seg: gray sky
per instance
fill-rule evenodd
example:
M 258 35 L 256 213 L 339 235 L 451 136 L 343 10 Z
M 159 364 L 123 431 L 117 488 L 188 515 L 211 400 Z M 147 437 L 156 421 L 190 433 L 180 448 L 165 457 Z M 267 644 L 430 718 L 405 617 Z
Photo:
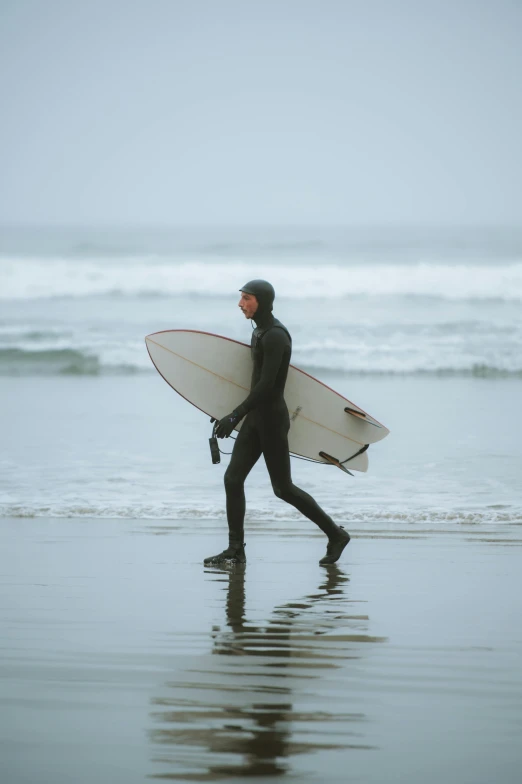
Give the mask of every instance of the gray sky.
M 0 221 L 61 224 L 448 224 L 522 224 L 522 1 L 443 0 L 430 2 L 313 0 L 66 0 L 0 0 Z

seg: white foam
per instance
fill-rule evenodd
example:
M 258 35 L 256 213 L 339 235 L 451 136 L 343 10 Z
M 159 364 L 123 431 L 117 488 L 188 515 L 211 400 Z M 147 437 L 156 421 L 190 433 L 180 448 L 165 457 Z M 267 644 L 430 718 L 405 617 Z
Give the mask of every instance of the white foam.
M 116 502 L 112 504 L 103 503 L 88 505 L 60 502 L 51 502 L 47 505 L 6 503 L 0 505 L 0 518 L 12 517 L 29 518 L 72 518 L 178 520 L 203 520 L 223 522 L 226 518 L 223 505 L 202 504 L 197 506 L 176 506 L 170 503 L 120 505 Z M 366 506 L 350 509 L 349 521 L 351 525 L 367 525 L 376 524 L 389 525 L 406 524 L 439 525 L 446 524 L 457 525 L 522 524 L 522 508 L 495 508 L 489 507 L 465 511 L 460 509 L 406 508 L 383 512 L 381 507 Z M 267 506 L 247 509 L 246 522 L 252 524 L 261 522 L 278 526 L 282 522 L 303 523 L 302 517 L 293 509 L 283 509 Z
M 482 264 L 447 264 L 435 263 L 399 264 L 323 264 L 319 257 L 315 265 L 275 263 L 274 259 L 245 262 L 169 262 L 152 256 L 135 259 L 108 258 L 78 259 L 0 258 L 0 298 L 13 300 L 56 297 L 78 297 L 116 293 L 124 295 L 168 295 L 235 296 L 239 282 L 258 277 L 269 279 L 275 287 L 279 297 L 294 299 L 322 298 L 337 299 L 349 296 L 429 296 L 451 300 L 466 299 L 487 299 L 522 300 L 522 263 Z

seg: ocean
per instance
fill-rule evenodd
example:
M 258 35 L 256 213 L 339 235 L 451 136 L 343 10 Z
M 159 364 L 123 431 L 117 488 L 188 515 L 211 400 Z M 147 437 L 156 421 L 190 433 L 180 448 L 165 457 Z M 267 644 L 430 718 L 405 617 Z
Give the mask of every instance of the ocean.
M 2 650 L 0 728 L 3 781 L 55 783 L 246 780 L 252 777 L 343 784 L 348 776 L 365 784 L 454 781 L 466 784 L 519 781 L 522 689 L 520 666 L 522 476 L 522 235 L 506 231 L 349 231 L 317 229 L 148 230 L 41 230 L 0 232 L 0 558 Z M 248 343 L 252 326 L 237 308 L 240 286 L 255 276 L 270 279 L 276 288 L 275 313 L 293 335 L 293 361 L 387 424 L 391 435 L 369 448 L 369 472 L 350 477 L 334 467 L 292 459 L 292 478 L 352 533 L 352 541 L 337 565 L 319 567 L 325 544 L 323 532 L 274 495 L 262 459 L 247 481 L 246 568 L 205 568 L 203 558 L 222 549 L 227 540 L 223 475 L 229 456 L 213 466 L 208 447 L 210 420 L 174 392 L 152 367 L 143 337 L 169 327 L 208 330 Z
M 237 308 L 240 286 L 253 277 L 271 280 L 276 290 L 275 314 L 293 335 L 293 363 L 326 382 L 386 424 L 392 432 L 386 440 L 370 448 L 370 472 L 350 478 L 334 468 L 293 460 L 294 481 L 312 493 L 339 522 L 384 526 L 522 524 L 522 419 L 519 412 L 522 387 L 522 231 L 499 229 L 293 229 L 5 228 L 0 231 L 0 513 L 3 517 L 128 518 L 211 520 L 226 528 L 222 477 L 228 458 L 213 467 L 208 450 L 209 421 L 172 391 L 154 370 L 145 348 L 144 335 L 163 329 L 204 329 L 249 343 L 251 327 Z M 257 465 L 247 485 L 247 528 L 259 522 L 292 532 L 300 514 L 273 496 L 263 464 Z

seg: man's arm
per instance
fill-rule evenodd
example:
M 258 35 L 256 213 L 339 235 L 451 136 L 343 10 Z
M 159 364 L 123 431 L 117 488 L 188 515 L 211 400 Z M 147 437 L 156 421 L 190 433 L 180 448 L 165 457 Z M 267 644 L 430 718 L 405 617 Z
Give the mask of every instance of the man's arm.
M 238 416 L 238 421 L 244 417 L 248 412 L 255 408 L 266 400 L 275 383 L 277 376 L 285 350 L 289 345 L 289 340 L 285 331 L 279 328 L 271 328 L 263 337 L 263 362 L 261 372 L 261 377 L 243 403 L 235 409 Z
M 272 328 L 263 336 L 263 362 L 261 370 L 261 377 L 243 403 L 230 414 L 219 421 L 216 426 L 216 435 L 220 438 L 228 437 L 241 419 L 250 411 L 266 400 L 275 383 L 285 349 L 290 346 L 289 339 L 285 331 L 279 328 Z

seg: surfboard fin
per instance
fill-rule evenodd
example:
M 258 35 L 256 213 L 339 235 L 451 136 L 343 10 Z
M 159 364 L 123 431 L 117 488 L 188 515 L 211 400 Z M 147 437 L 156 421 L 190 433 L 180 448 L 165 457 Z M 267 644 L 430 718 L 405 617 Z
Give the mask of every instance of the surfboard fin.
M 379 428 L 383 427 L 367 418 L 367 416 L 364 412 L 353 409 L 349 407 L 345 407 L 344 410 L 345 412 L 354 416 L 364 421 L 369 424 L 373 425 Z
M 318 455 L 329 463 L 339 468 L 344 472 L 350 475 L 350 476 L 354 476 L 353 473 L 346 469 L 344 465 L 336 458 L 322 451 L 320 451 Z

